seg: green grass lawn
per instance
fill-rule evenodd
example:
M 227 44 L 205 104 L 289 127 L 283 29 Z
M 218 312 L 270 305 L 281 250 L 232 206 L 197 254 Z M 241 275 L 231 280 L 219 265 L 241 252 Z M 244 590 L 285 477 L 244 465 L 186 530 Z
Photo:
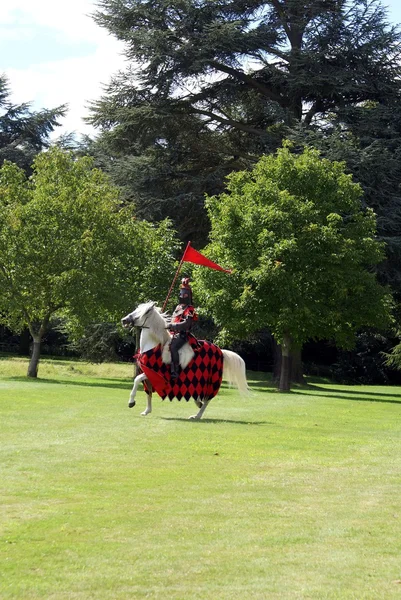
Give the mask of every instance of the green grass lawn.
M 195 412 L 194 402 L 162 401 L 155 396 L 152 415 L 141 417 L 146 395 L 140 391 L 135 409 L 127 409 L 133 366 L 125 364 L 96 366 L 74 361 L 42 360 L 37 381 L 26 379 L 26 361 L 3 357 L 0 361 L 0 599 L 43 600 L 122 600 L 146 598 L 174 600 L 291 599 L 389 599 L 401 597 L 401 387 L 342 386 L 318 382 L 285 395 L 276 393 L 265 374 L 248 373 L 253 395 L 246 399 L 224 386 L 199 423 L 186 419 Z

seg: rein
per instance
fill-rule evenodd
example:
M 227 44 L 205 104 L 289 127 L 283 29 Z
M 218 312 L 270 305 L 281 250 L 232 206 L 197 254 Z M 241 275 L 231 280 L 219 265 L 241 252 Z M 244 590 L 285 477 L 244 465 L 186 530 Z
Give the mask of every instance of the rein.
M 150 329 L 150 327 L 145 325 L 146 321 L 147 322 L 149 316 L 150 315 L 146 314 L 146 318 L 145 319 L 144 324 L 139 326 L 141 329 L 145 328 Z

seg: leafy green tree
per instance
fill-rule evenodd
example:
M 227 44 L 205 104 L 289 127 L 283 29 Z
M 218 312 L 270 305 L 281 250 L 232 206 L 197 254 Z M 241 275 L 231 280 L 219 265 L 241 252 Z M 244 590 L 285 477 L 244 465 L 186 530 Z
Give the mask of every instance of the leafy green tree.
M 13 104 L 10 100 L 11 93 L 7 79 L 3 74 L 0 78 L 0 165 L 6 160 L 16 163 L 27 172 L 29 172 L 34 158 L 40 151 L 49 146 L 49 136 L 59 124 L 59 119 L 65 115 L 66 109 L 65 105 L 60 106 L 53 109 L 45 109 L 38 111 L 31 111 L 29 103 Z
M 361 189 L 344 170 L 344 164 L 321 159 L 317 150 L 307 149 L 300 155 L 294 155 L 286 145 L 274 155 L 263 157 L 252 170 L 234 173 L 228 177 L 227 192 L 207 199 L 208 212 L 211 222 L 211 242 L 207 251 L 213 261 L 235 268 L 231 277 L 208 269 L 199 269 L 196 276 L 197 293 L 218 324 L 223 327 L 222 334 L 243 337 L 262 327 L 268 327 L 281 345 L 283 357 L 279 389 L 283 391 L 290 389 L 290 356 L 292 348 L 299 348 L 309 339 L 333 339 L 339 347 L 352 347 L 356 330 L 363 326 L 386 326 L 390 321 L 391 298 L 387 290 L 377 282 L 374 267 L 383 259 L 383 244 L 375 239 L 376 220 L 373 211 L 361 207 Z
M 390 353 L 385 353 L 385 363 L 387 366 L 401 371 L 401 328 L 397 333 L 399 341 L 392 349 Z
M 91 122 L 100 129 L 101 135 L 92 150 L 103 164 L 109 166 L 116 182 L 125 186 L 127 196 L 136 200 L 139 211 L 150 218 L 173 217 L 183 238 L 206 238 L 208 223 L 202 211 L 204 192 L 215 194 L 223 190 L 224 176 L 232 171 L 250 167 L 261 155 L 276 150 L 288 129 L 301 122 L 308 128 L 334 118 L 345 123 L 354 109 L 367 100 L 386 104 L 389 98 L 400 98 L 400 32 L 388 25 L 384 8 L 377 0 L 251 0 L 228 0 L 201 2 L 197 0 L 99 0 L 95 20 L 126 44 L 127 70 L 114 78 L 101 99 L 93 104 Z
M 110 183 L 106 175 L 93 167 L 92 160 L 86 157 L 75 159 L 71 153 L 54 148 L 37 156 L 34 163 L 32 176 L 28 179 L 23 170 L 13 163 L 5 162 L 0 171 L 0 322 L 16 332 L 27 326 L 33 339 L 33 351 L 28 370 L 28 376 L 36 377 L 42 340 L 53 315 L 67 318 L 72 335 L 78 335 L 88 323 L 103 321 L 118 320 L 138 302 L 150 298 L 159 298 L 168 287 L 174 267 L 176 245 L 174 232 L 166 221 L 157 226 L 136 219 L 131 207 L 122 208 L 118 189 Z

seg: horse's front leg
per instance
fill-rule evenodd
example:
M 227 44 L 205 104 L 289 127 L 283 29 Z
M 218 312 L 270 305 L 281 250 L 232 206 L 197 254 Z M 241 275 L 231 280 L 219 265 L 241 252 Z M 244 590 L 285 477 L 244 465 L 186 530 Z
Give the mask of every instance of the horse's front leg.
M 145 410 L 140 414 L 144 416 L 145 416 L 152 412 L 152 387 L 148 379 L 147 387 L 149 391 L 148 390 L 147 397 L 147 406 Z
M 134 378 L 134 384 L 131 392 L 128 405 L 130 409 L 131 408 L 134 407 L 136 403 L 135 398 L 139 384 L 143 382 L 146 378 L 146 374 L 142 373 L 141 374 Z

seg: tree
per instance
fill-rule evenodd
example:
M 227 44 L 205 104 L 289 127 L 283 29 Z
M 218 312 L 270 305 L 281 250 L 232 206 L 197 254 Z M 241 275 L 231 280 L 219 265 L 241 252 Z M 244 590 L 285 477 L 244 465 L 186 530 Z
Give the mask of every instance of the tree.
M 401 330 L 398 330 L 397 334 L 398 338 L 398 342 L 392 349 L 389 353 L 384 353 L 385 358 L 386 358 L 385 362 L 386 366 L 399 370 L 401 370 Z
M 274 155 L 262 157 L 253 170 L 234 173 L 229 176 L 226 193 L 206 199 L 211 224 L 211 242 L 206 251 L 211 259 L 235 269 L 229 277 L 205 269 L 197 272 L 196 290 L 217 323 L 223 327 L 222 335 L 245 336 L 264 326 L 269 327 L 281 345 L 283 357 L 279 389 L 284 392 L 290 388 L 290 351 L 310 339 L 333 339 L 339 347 L 352 347 L 356 331 L 363 326 L 386 326 L 390 321 L 391 298 L 387 290 L 377 282 L 374 267 L 383 259 L 383 244 L 375 239 L 376 220 L 373 211 L 361 207 L 361 189 L 344 170 L 344 164 L 321 159 L 317 150 L 307 149 L 300 155 L 292 154 L 287 144 Z
M 346 124 L 340 124 L 334 120 L 331 125 L 324 128 L 315 127 L 307 131 L 302 126 L 293 130 L 290 136 L 299 146 L 310 145 L 320 150 L 322 155 L 331 160 L 341 160 L 346 163 L 348 172 L 352 173 L 354 181 L 360 183 L 364 193 L 362 201 L 377 213 L 377 231 L 379 238 L 386 243 L 386 259 L 378 266 L 378 277 L 382 283 L 390 285 L 398 301 L 401 300 L 401 194 L 400 186 L 401 176 L 401 103 L 395 102 L 386 105 L 368 102 L 359 106 L 352 111 Z
M 308 128 L 318 123 L 323 124 L 334 115 L 340 123 L 346 121 L 354 109 L 367 100 L 385 104 L 389 98 L 400 98 L 400 33 L 387 25 L 385 11 L 378 0 L 264 0 L 224 0 L 213 2 L 170 0 L 99 0 L 96 21 L 125 43 L 129 67 L 112 80 L 103 97 L 92 105 L 91 122 L 103 132 L 92 150 L 110 169 L 116 181 L 125 185 L 127 196 L 135 199 L 139 208 L 148 218 L 173 217 L 183 238 L 206 237 L 208 225 L 203 213 L 203 193 L 216 194 L 223 190 L 224 176 L 234 170 L 249 168 L 262 154 L 275 151 L 290 128 L 301 122 Z
M 28 179 L 23 170 L 13 163 L 5 162 L 0 171 L 0 322 L 17 332 L 27 325 L 33 339 L 33 351 L 28 370 L 28 376 L 36 377 L 42 340 L 53 315 L 62 316 L 68 319 L 70 330 L 77 335 L 88 324 L 98 321 L 119 320 L 135 303 L 160 296 L 167 289 L 174 266 L 176 246 L 175 233 L 166 221 L 157 226 L 136 219 L 131 207 L 121 207 L 118 190 L 101 171 L 93 168 L 91 159 L 87 157 L 75 159 L 71 153 L 54 148 L 37 156 L 34 162 L 32 176 Z
M 66 109 L 65 105 L 52 109 L 45 109 L 38 111 L 31 111 L 29 103 L 13 104 L 10 100 L 11 94 L 7 78 L 0 75 L 0 165 L 6 160 L 16 163 L 27 172 L 29 172 L 34 158 L 40 151 L 49 146 L 49 136 L 59 124 L 58 119 L 65 115 Z

